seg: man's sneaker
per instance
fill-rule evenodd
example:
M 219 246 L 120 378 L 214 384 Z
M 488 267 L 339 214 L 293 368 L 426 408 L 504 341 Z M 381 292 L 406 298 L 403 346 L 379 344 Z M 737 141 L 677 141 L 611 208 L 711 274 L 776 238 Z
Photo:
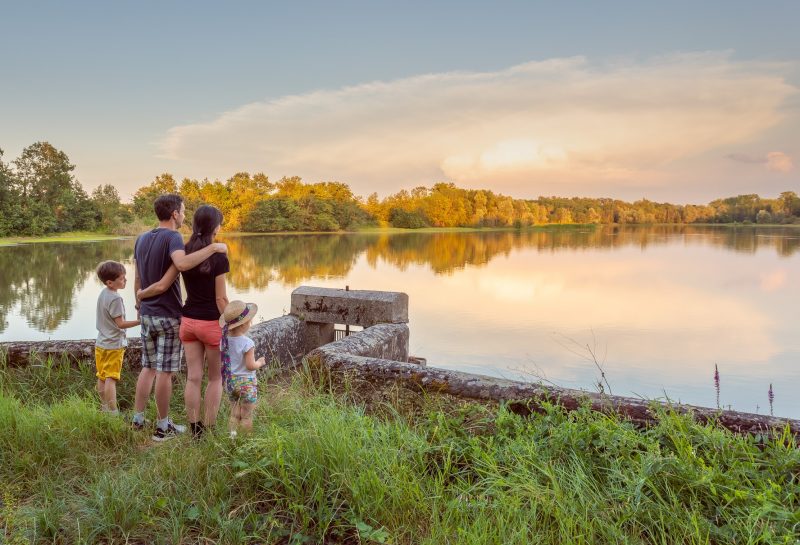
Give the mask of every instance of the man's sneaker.
M 186 431 L 186 427 L 181 425 L 175 425 L 170 419 L 165 430 L 156 425 L 155 431 L 152 437 L 153 441 L 161 442 L 169 440 L 174 438 Z

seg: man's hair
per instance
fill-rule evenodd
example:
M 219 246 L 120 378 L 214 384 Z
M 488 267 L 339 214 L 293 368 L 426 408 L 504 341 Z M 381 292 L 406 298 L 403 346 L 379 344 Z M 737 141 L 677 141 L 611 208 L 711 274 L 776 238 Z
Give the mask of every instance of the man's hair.
M 126 273 L 125 267 L 119 262 L 108 260 L 110 261 L 104 261 L 99 264 L 96 271 L 98 277 L 104 284 L 108 281 L 113 281 Z
M 170 219 L 174 211 L 179 211 L 183 202 L 183 198 L 179 195 L 175 194 L 164 194 L 157 198 L 154 203 L 154 210 L 159 221 L 166 221 Z

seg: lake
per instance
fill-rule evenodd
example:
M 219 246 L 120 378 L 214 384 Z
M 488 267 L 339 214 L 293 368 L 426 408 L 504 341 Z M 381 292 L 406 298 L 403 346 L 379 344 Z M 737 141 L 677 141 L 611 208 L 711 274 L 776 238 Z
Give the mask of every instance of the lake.
M 800 417 L 800 336 L 798 329 L 800 294 L 800 229 L 790 227 L 606 226 L 594 228 L 569 227 L 519 231 L 425 232 L 220 237 L 230 248 L 229 296 L 259 304 L 259 322 L 288 312 L 291 291 L 301 284 L 340 288 L 403 291 L 409 295 L 410 354 L 426 358 L 429 365 L 525 380 L 545 380 L 563 386 L 596 391 L 602 366 L 612 393 L 672 400 L 715 407 L 714 367 L 720 368 L 720 405 L 748 412 L 770 413 L 768 390 L 772 383 L 775 415 Z M 124 296 L 129 317 L 133 317 L 132 239 L 82 243 L 45 243 L 0 247 L 0 341 L 93 338 L 95 303 L 101 285 L 93 270 L 104 258 L 122 261 L 128 268 L 129 286 Z

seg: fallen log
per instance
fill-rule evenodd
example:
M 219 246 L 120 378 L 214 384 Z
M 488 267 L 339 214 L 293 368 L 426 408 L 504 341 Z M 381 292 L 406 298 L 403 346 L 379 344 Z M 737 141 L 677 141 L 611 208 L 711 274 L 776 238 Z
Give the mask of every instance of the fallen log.
M 800 436 L 800 420 L 767 416 L 730 410 L 719 410 L 697 406 L 594 393 L 586 391 L 511 380 L 450 370 L 330 351 L 317 350 L 308 355 L 311 364 L 324 364 L 330 371 L 365 380 L 377 386 L 395 384 L 419 391 L 444 393 L 463 398 L 485 401 L 504 401 L 513 412 L 526 415 L 538 410 L 543 402 L 560 405 L 568 410 L 574 410 L 586 404 L 593 410 L 608 414 L 616 414 L 638 425 L 650 425 L 656 421 L 658 407 L 682 414 L 689 414 L 702 423 L 713 422 L 736 433 L 767 434 L 783 430 L 787 425 L 795 437 Z

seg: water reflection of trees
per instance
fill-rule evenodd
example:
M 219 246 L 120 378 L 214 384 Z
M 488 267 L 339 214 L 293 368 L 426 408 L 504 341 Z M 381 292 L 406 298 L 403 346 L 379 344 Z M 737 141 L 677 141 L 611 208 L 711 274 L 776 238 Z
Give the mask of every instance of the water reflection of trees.
M 373 266 L 382 261 L 402 270 L 410 266 L 428 266 L 436 274 L 449 274 L 466 266 L 484 266 L 496 257 L 518 250 L 534 248 L 542 252 L 614 249 L 632 246 L 644 248 L 674 243 L 681 236 L 685 244 L 709 245 L 739 252 L 753 253 L 760 249 L 772 249 L 782 256 L 792 256 L 800 247 L 800 230 L 788 227 L 724 227 L 672 225 L 654 226 L 615 226 L 552 228 L 518 231 L 424 232 L 266 236 L 234 236 L 222 238 L 229 244 L 231 267 L 228 282 L 239 290 L 264 289 L 273 281 L 292 287 L 312 278 L 341 278 L 347 275 L 361 255 Z M 8 313 L 18 304 L 23 318 L 39 331 L 52 332 L 72 315 L 74 294 L 93 273 L 97 263 L 106 259 L 131 260 L 133 240 L 88 243 L 64 244 L 34 244 L 0 248 L 0 332 L 6 329 Z
M 324 235 L 249 236 L 222 238 L 229 245 L 230 271 L 228 278 L 229 282 L 238 289 L 265 288 L 272 280 L 293 286 L 312 277 L 323 278 L 344 277 L 350 270 L 360 254 L 371 244 L 375 237 L 364 235 Z
M 683 237 L 686 244 L 703 244 L 750 253 L 762 248 L 772 248 L 782 256 L 788 256 L 800 249 L 800 231 L 792 228 L 727 227 L 673 225 L 652 226 L 612 226 L 556 228 L 514 231 L 372 233 L 372 234 L 231 237 L 227 239 L 231 252 L 230 282 L 239 289 L 266 287 L 271 280 L 293 285 L 312 278 L 344 277 L 363 252 L 371 266 L 384 261 L 402 270 L 411 265 L 429 266 L 436 274 L 447 274 L 464 267 L 485 265 L 497 255 L 508 255 L 511 251 L 532 248 L 542 251 L 597 249 L 613 249 L 631 246 L 645 248 L 675 242 L 676 237 Z
M 86 243 L 30 244 L 2 248 L 0 262 L 0 333 L 7 327 L 7 317 L 13 307 L 19 303 L 21 315 L 38 331 L 53 332 L 60 324 L 69 319 L 72 313 L 74 295 L 91 276 L 100 261 L 110 259 L 121 261 L 130 258 L 134 242 L 121 240 Z

